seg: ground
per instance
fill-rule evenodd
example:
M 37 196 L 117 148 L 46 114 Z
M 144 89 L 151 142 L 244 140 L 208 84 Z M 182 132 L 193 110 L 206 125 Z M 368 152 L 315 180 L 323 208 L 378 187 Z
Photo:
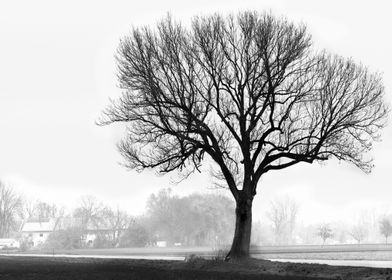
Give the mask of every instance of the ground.
M 296 253 L 274 254 L 261 254 L 262 257 L 270 259 L 307 259 L 312 260 L 316 259 L 321 260 L 357 260 L 380 261 L 392 261 L 392 251 L 387 252 L 379 251 L 371 251 L 369 252 L 339 252 L 317 253 Z
M 392 245 L 388 244 L 350 244 L 348 245 L 328 245 L 324 246 L 310 245 L 280 246 L 273 246 L 253 247 L 251 250 L 253 257 L 267 259 L 315 259 L 338 260 L 358 260 L 381 261 L 392 261 Z M 177 257 L 181 258 L 191 254 L 207 257 L 216 255 L 219 250 L 208 247 L 169 247 L 163 248 L 151 247 L 149 248 L 113 248 L 97 249 L 91 248 L 68 250 L 55 250 L 51 249 L 20 252 L 18 253 L 39 254 L 59 254 L 111 256 L 142 256 L 149 257 L 153 256 L 166 257 Z M 2 252 L 6 252 L 4 249 Z
M 120 259 L 68 258 L 15 256 L 4 256 L 0 257 L 0 279 L 25 280 L 73 279 L 88 280 L 96 280 L 111 279 L 115 280 L 132 279 L 179 279 L 183 280 L 194 279 L 251 279 L 274 280 L 287 279 L 291 280 L 304 279 L 313 280 L 328 279 L 344 279 L 361 280 L 392 279 L 392 269 L 387 269 L 356 267 L 339 267 L 325 265 L 305 264 L 281 263 L 257 259 L 252 259 L 243 263 L 231 263 L 195 258 L 185 261 L 141 260 Z

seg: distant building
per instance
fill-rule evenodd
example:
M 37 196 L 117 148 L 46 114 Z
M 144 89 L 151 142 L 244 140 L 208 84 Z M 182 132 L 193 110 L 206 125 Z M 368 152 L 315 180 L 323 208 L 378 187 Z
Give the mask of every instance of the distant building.
M 167 247 L 167 241 L 157 241 L 156 244 L 157 247 Z
M 32 247 L 40 245 L 44 243 L 48 237 L 50 233 L 51 233 L 55 230 L 58 220 L 59 219 L 50 218 L 52 219 L 30 219 L 24 222 L 21 228 L 21 234 L 22 240 Z
M 7 248 L 7 249 L 20 248 L 20 242 L 14 239 L 8 238 L 2 238 L 4 239 L 0 239 L 0 249 Z
M 115 228 L 103 220 L 97 222 L 89 221 L 86 225 L 81 218 L 67 217 L 59 217 L 61 218 L 39 219 L 29 219 L 22 223 L 20 229 L 21 237 L 21 241 L 25 243 L 29 247 L 35 247 L 43 244 L 51 233 L 56 231 L 74 229 L 80 230 L 80 240 L 83 245 L 81 246 L 87 246 L 92 247 L 99 237 L 109 240 L 116 240 L 127 228 Z
M 51 233 L 55 231 L 73 229 L 80 229 L 81 233 L 80 240 L 86 246 L 93 246 L 98 236 L 104 237 L 110 240 L 119 235 L 126 229 L 118 229 L 114 230 L 111 226 L 103 222 L 94 223 L 89 221 L 86 226 L 80 218 L 68 217 L 60 217 L 62 218 L 40 219 L 29 219 L 22 224 L 20 232 L 21 234 L 21 240 L 26 243 L 30 247 L 35 247 L 43 244 Z

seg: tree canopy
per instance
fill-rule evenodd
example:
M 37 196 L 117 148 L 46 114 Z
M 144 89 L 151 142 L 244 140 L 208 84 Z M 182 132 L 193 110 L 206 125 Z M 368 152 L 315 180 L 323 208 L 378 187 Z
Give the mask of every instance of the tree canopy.
M 296 26 L 285 19 L 254 12 L 246 12 L 224 18 L 218 15 L 194 18 L 191 29 L 187 29 L 169 17 L 158 24 L 157 29 L 135 28 L 130 35 L 121 41 L 117 56 L 120 86 L 124 91 L 123 95 L 106 110 L 103 123 L 122 121 L 129 123 L 127 137 L 118 145 L 129 167 L 138 169 L 158 167 L 162 173 L 185 167 L 199 168 L 206 153 L 217 162 L 234 195 L 239 180 L 249 179 L 255 181 L 264 173 L 303 162 L 323 161 L 333 157 L 351 162 L 367 172 L 371 170 L 371 160 L 363 155 L 371 149 L 371 141 L 378 137 L 378 129 L 384 125 L 387 107 L 383 101 L 384 88 L 379 74 L 369 72 L 367 68 L 351 60 L 324 52 L 318 53 L 311 48 L 312 41 L 304 25 Z
M 346 58 L 313 49 L 311 37 L 303 24 L 295 24 L 267 13 L 260 13 L 249 11 L 223 17 L 219 15 L 193 17 L 190 28 L 174 21 L 170 16 L 158 23 L 155 29 L 148 27 L 134 28 L 130 34 L 121 40 L 117 55 L 119 87 L 123 89 L 123 95 L 112 102 L 104 112 L 101 124 L 124 122 L 128 124 L 126 136 L 118 146 L 128 167 L 140 171 L 146 168 L 156 168 L 163 173 L 178 170 L 192 172 L 199 169 L 206 154 L 216 164 L 219 178 L 223 179 L 235 198 L 237 205 L 237 218 L 241 218 L 247 228 L 246 240 L 250 239 L 251 204 L 261 176 L 269 171 L 283 169 L 301 162 L 325 161 L 332 158 L 353 163 L 365 172 L 371 172 L 372 160 L 369 154 L 373 141 L 379 139 L 379 131 L 385 124 L 388 108 L 383 99 L 384 89 L 380 74 L 371 72 L 364 66 Z

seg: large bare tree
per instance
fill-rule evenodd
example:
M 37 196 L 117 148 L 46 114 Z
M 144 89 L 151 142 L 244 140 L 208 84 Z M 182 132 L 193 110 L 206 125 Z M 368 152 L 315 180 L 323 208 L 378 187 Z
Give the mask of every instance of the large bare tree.
M 154 30 L 148 27 L 134 28 L 130 35 L 121 40 L 117 54 L 119 86 L 124 90 L 122 96 L 113 102 L 105 111 L 100 124 L 123 122 L 128 124 L 126 136 L 118 146 L 128 167 L 140 171 L 147 168 L 156 168 L 162 173 L 178 170 L 188 173 L 199 169 L 206 155 L 215 163 L 236 201 L 236 228 L 229 258 L 248 258 L 252 219 L 252 204 L 260 178 L 270 171 L 283 169 L 302 162 L 311 163 L 335 158 L 353 163 L 367 173 L 371 170 L 372 164 L 367 154 L 371 149 L 372 141 L 379 137 L 379 129 L 384 126 L 388 109 L 383 100 L 384 89 L 380 75 L 369 72 L 367 68 L 349 59 L 313 50 L 311 38 L 304 25 L 295 25 L 285 19 L 255 12 L 242 12 L 225 18 L 217 14 L 210 16 L 193 18 L 190 28 L 186 27 L 168 17 L 159 23 Z

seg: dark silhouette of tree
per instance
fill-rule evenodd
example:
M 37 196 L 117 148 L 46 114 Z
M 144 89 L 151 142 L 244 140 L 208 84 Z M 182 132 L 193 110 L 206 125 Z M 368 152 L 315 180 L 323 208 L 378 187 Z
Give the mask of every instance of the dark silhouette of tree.
M 16 229 L 15 227 L 17 222 L 17 218 L 22 215 L 23 210 L 21 196 L 17 194 L 9 187 L 7 187 L 0 179 L 0 238 L 8 237 L 11 232 Z
M 366 172 L 371 171 L 372 163 L 367 154 L 371 149 L 373 140 L 379 139 L 379 131 L 384 125 L 388 109 L 383 100 L 384 89 L 380 75 L 369 72 L 367 68 L 351 60 L 324 52 L 316 53 L 312 48 L 312 40 L 304 25 L 294 25 L 285 19 L 255 12 L 244 12 L 226 17 L 216 15 L 194 18 L 189 29 L 169 17 L 158 24 L 156 29 L 134 28 L 130 35 L 121 40 L 117 55 L 119 86 L 124 90 L 122 96 L 116 100 L 105 110 L 99 123 L 103 125 L 118 122 L 128 123 L 126 137 L 118 146 L 128 168 L 141 171 L 147 168 L 155 168 L 164 174 L 179 169 L 185 176 L 199 169 L 206 155 L 216 163 L 217 168 L 236 201 L 236 227 L 233 242 L 228 258 L 248 257 L 252 222 L 252 204 L 260 178 L 270 171 L 283 169 L 302 162 L 311 163 L 335 158 L 353 163 Z
M 318 230 L 317 235 L 320 236 L 323 241 L 323 245 L 325 245 L 326 240 L 333 237 L 333 233 L 331 228 L 328 224 L 324 224 L 320 226 L 319 226 Z
M 385 241 L 387 245 L 388 243 L 388 238 L 391 234 L 392 236 L 392 225 L 389 219 L 385 217 L 381 219 L 380 224 L 380 233 L 385 237 Z

